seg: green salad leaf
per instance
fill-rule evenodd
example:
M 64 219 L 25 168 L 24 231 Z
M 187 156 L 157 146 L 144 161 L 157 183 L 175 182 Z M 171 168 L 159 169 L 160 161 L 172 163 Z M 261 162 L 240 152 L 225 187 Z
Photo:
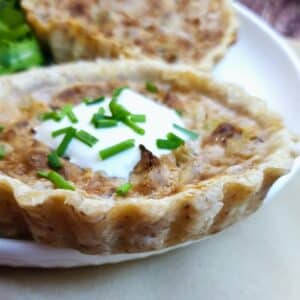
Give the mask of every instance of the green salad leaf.
M 41 50 L 38 43 L 26 21 L 24 16 L 17 2 L 13 0 L 0 0 L 0 75 L 7 74 L 27 69 L 42 64 L 44 60 Z

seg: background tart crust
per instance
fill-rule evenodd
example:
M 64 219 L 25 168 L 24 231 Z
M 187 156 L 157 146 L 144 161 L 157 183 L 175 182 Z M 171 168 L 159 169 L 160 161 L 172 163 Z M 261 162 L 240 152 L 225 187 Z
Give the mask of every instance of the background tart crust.
M 230 0 L 191 0 L 175 1 L 163 0 L 137 1 L 133 0 L 117 1 L 104 0 L 100 2 L 94 0 L 80 1 L 69 0 L 53 1 L 22 0 L 21 4 L 31 25 L 40 39 L 50 48 L 55 60 L 59 62 L 71 61 L 81 59 L 92 59 L 100 57 L 107 58 L 159 59 L 172 63 L 183 63 L 190 64 L 204 70 L 210 70 L 224 55 L 228 47 L 235 42 L 237 33 L 237 20 Z M 195 28 L 199 28 L 198 32 Z
M 181 192 L 158 199 L 147 197 L 127 197 L 118 201 L 113 198 L 90 197 L 79 191 L 68 191 L 50 188 L 44 189 L 35 185 L 29 185 L 0 172 L 0 234 L 11 237 L 24 235 L 32 237 L 35 241 L 59 247 L 71 247 L 83 252 L 100 254 L 138 252 L 160 249 L 190 240 L 195 240 L 219 231 L 255 211 L 261 203 L 266 193 L 275 180 L 289 170 L 296 155 L 294 151 L 296 140 L 283 126 L 279 117 L 268 109 L 261 100 L 247 95 L 240 89 L 231 85 L 225 85 L 215 82 L 209 75 L 203 74 L 187 67 L 174 67 L 155 61 L 107 61 L 83 62 L 34 70 L 0 79 L 0 123 L 21 113 L 22 108 L 33 99 L 34 94 L 45 86 L 45 92 L 39 95 L 40 100 L 47 97 L 47 89 L 64 85 L 68 83 L 76 83 L 115 78 L 139 78 L 172 81 L 187 88 L 196 89 L 203 95 L 208 95 L 228 107 L 239 109 L 245 114 L 267 126 L 277 128 L 272 135 L 272 139 L 276 141 L 260 163 L 246 170 L 241 175 L 225 174 L 187 186 Z

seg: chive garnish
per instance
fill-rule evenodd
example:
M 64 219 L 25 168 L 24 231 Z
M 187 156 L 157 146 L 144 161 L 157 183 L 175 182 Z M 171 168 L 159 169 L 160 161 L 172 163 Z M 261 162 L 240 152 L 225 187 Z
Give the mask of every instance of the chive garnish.
M 118 88 L 113 90 L 112 94 L 112 98 L 114 99 L 118 97 L 119 97 L 119 96 L 123 91 L 124 89 L 128 89 L 128 87 L 126 86 L 122 86 L 124 87 L 120 87 Z
M 62 128 L 58 130 L 52 132 L 51 135 L 52 137 L 56 137 L 62 134 L 64 134 L 71 130 L 73 127 L 69 126 L 69 127 Z
M 146 122 L 146 115 L 140 114 L 131 114 L 130 116 L 130 120 L 134 122 L 141 123 Z
M 157 147 L 161 149 L 166 149 L 171 150 L 175 149 L 184 144 L 184 140 L 179 137 L 176 135 L 172 133 L 168 133 L 167 135 L 167 139 L 157 139 L 156 142 Z
M 103 96 L 100 97 L 95 99 L 88 98 L 84 98 L 83 101 L 86 105 L 92 105 L 100 103 L 104 101 L 105 99 L 105 97 Z
M 135 143 L 134 139 L 129 139 L 122 142 L 109 147 L 101 150 L 99 151 L 99 155 L 102 160 L 104 160 L 119 153 L 134 147 Z
M 145 134 L 145 130 L 134 123 L 130 118 L 130 116 L 129 116 L 123 120 L 123 123 L 132 129 L 132 130 L 141 135 L 144 135 Z
M 0 145 L 0 160 L 4 159 L 6 155 L 6 151 L 4 146 L 2 145 Z
M 137 133 L 142 135 L 146 132 L 145 131 L 144 129 L 135 124 L 135 122 L 131 119 L 134 114 L 130 113 L 126 108 L 121 105 L 117 103 L 117 98 L 126 87 L 122 87 L 113 91 L 113 94 L 112 99 L 109 104 L 109 107 L 113 118 L 122 122 L 133 130 Z M 137 115 L 140 117 L 141 119 L 141 115 Z
M 195 132 L 191 131 L 176 124 L 173 124 L 173 127 L 178 130 L 180 131 L 189 137 L 190 139 L 195 140 L 200 136 Z
M 4 130 L 5 126 L 0 124 L 0 133 Z
M 94 146 L 98 141 L 98 139 L 94 136 L 83 130 L 79 130 L 79 131 L 75 133 L 75 137 L 79 140 L 84 143 L 90 147 Z
M 116 192 L 119 196 L 125 196 L 129 191 L 132 187 L 132 184 L 130 183 L 126 183 L 124 184 L 120 185 L 122 186 L 117 187 Z
M 102 128 L 115 127 L 118 123 L 116 120 L 112 119 L 100 119 L 98 120 L 93 122 L 94 126 L 97 128 Z
M 48 154 L 48 164 L 50 167 L 54 169 L 58 169 L 62 167 L 62 164 L 59 157 L 55 151 L 52 151 L 52 152 Z
M 61 143 L 56 150 L 56 152 L 58 156 L 62 156 L 64 155 L 66 151 L 68 146 L 75 135 L 77 130 L 71 127 L 66 133 L 64 138 L 63 139 Z
M 62 112 L 67 116 L 71 123 L 77 123 L 78 121 L 77 117 L 76 116 L 73 111 L 73 106 L 70 104 L 65 105 L 62 109 Z
M 57 172 L 53 171 L 45 172 L 47 171 L 40 171 L 36 174 L 39 176 L 47 179 L 53 183 L 55 187 L 63 189 L 71 190 L 75 190 L 75 188 L 72 184 L 59 174 Z
M 64 116 L 64 113 L 61 111 L 48 111 L 50 112 L 46 112 L 41 115 L 40 118 L 42 121 L 51 120 L 53 120 L 57 122 L 62 120 Z
M 158 93 L 158 89 L 156 85 L 152 82 L 150 81 L 146 81 L 145 83 L 145 87 L 149 92 L 154 93 Z

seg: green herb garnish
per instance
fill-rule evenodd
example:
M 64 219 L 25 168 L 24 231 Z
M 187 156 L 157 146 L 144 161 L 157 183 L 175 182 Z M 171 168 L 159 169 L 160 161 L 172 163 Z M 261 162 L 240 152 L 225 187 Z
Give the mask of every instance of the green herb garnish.
M 124 184 L 120 185 L 122 186 L 117 187 L 116 192 L 119 196 L 125 196 L 129 191 L 132 187 L 132 184 L 130 183 L 126 183 Z
M 104 128 L 113 127 L 117 126 L 118 123 L 119 122 L 113 119 L 101 119 L 99 120 L 98 120 L 93 123 L 96 128 Z
M 179 137 L 176 135 L 172 133 L 168 133 L 167 135 L 167 139 L 157 139 L 156 142 L 158 148 L 163 149 L 173 150 L 184 144 L 184 140 Z
M 52 137 L 56 137 L 62 134 L 64 134 L 71 130 L 73 127 L 69 126 L 68 127 L 62 128 L 52 132 L 51 135 Z
M 173 124 L 173 127 L 178 130 L 180 131 L 189 137 L 190 139 L 195 140 L 200 136 L 195 132 L 191 131 L 176 124 Z
M 49 120 L 53 120 L 57 122 L 62 120 L 64 116 L 64 113 L 58 110 L 59 111 L 52 111 L 43 113 L 40 117 L 41 120 L 44 121 Z
M 80 130 L 76 132 L 75 135 L 76 138 L 90 147 L 94 146 L 98 141 L 98 139 L 94 136 L 83 130 Z
M 0 160 L 4 159 L 6 155 L 6 151 L 4 146 L 2 145 L 0 145 Z
M 136 124 L 136 123 L 131 120 L 130 116 L 129 116 L 123 120 L 123 123 L 132 129 L 132 130 L 141 135 L 144 135 L 145 134 L 145 130 L 137 125 Z
M 5 126 L 0 124 L 0 133 L 3 132 L 3 131 L 5 127 Z
M 70 104 L 65 105 L 62 109 L 63 114 L 65 114 L 67 116 L 71 123 L 77 123 L 78 121 L 77 117 L 76 116 L 73 111 L 73 106 Z
M 58 169 L 62 167 L 62 164 L 59 157 L 55 151 L 54 151 L 48 154 L 48 164 L 51 168 L 56 169 Z
M 65 153 L 67 149 L 67 148 L 74 137 L 76 133 L 76 129 L 75 129 L 71 127 L 66 131 L 66 133 L 62 141 L 56 150 L 57 155 L 59 156 L 63 156 Z
M 44 171 L 40 171 L 36 174 L 39 176 L 47 179 L 53 183 L 55 187 L 68 190 L 75 190 L 75 188 L 72 183 L 68 182 L 70 181 L 65 180 L 65 178 L 58 173 L 54 171 L 50 171 L 48 172 Z
M 129 139 L 122 142 L 109 147 L 101 150 L 100 152 L 99 150 L 99 155 L 102 160 L 104 160 L 119 153 L 134 147 L 135 143 L 134 139 Z
M 92 105 L 100 103 L 104 101 L 105 99 L 105 97 L 103 96 L 100 97 L 95 99 L 88 98 L 84 98 L 83 101 L 86 105 Z
M 149 92 L 154 93 L 158 93 L 158 89 L 156 85 L 152 82 L 150 81 L 146 81 L 145 83 L 145 87 Z
M 134 122 L 141 123 L 147 122 L 146 121 L 146 115 L 140 114 L 131 114 L 130 116 L 130 120 Z

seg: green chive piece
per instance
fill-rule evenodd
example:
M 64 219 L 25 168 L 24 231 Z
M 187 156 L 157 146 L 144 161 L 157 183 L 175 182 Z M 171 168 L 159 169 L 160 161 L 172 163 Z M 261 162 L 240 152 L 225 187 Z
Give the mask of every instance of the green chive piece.
M 122 86 L 124 87 L 120 87 L 114 90 L 113 90 L 112 94 L 112 98 L 115 99 L 120 96 L 120 94 L 125 90 L 123 89 L 128 89 L 128 87 L 126 86 Z
M 47 112 L 43 113 L 40 117 L 40 120 L 45 121 L 49 120 L 53 120 L 57 122 L 62 120 L 64 116 L 64 113 L 61 111 L 49 111 L 51 112 Z
M 170 133 L 167 134 L 167 139 L 171 141 L 173 141 L 181 145 L 184 144 L 184 140 L 176 135 L 170 132 Z
M 79 130 L 79 131 L 75 133 L 75 137 L 79 140 L 84 143 L 90 147 L 94 146 L 98 141 L 98 139 L 94 136 L 83 130 Z
M 189 137 L 190 139 L 195 140 L 199 137 L 199 136 L 200 135 L 195 132 L 191 131 L 176 124 L 173 124 L 173 127 L 178 130 L 180 131 Z
M 104 101 L 105 99 L 105 97 L 103 96 L 100 97 L 95 99 L 88 98 L 84 98 L 83 101 L 86 105 L 92 105 L 100 103 Z
M 134 122 L 141 123 L 147 122 L 146 121 L 146 115 L 140 114 L 131 114 L 130 116 L 130 120 Z
M 52 151 L 52 152 L 48 154 L 48 164 L 50 167 L 54 169 L 58 169 L 62 167 L 62 164 L 59 157 L 55 151 Z
M 158 89 L 156 85 L 152 82 L 150 81 L 146 81 L 145 83 L 145 87 L 149 92 L 154 93 L 158 93 Z
M 71 127 L 66 133 L 64 138 L 63 139 L 61 143 L 56 150 L 56 152 L 58 156 L 62 156 L 64 155 L 66 151 L 68 146 L 74 137 L 76 133 L 76 129 L 75 129 Z
M 38 176 L 44 178 L 48 179 L 48 172 L 46 171 L 38 171 L 37 174 Z
M 141 135 L 144 135 L 145 134 L 145 130 L 137 125 L 133 121 L 132 122 L 130 118 L 125 118 L 127 119 L 123 120 L 123 123 L 132 129 L 132 130 Z
M 122 142 L 109 147 L 101 150 L 99 151 L 99 155 L 102 160 L 104 160 L 119 153 L 129 149 L 135 146 L 135 142 L 134 139 L 129 139 Z
M 4 131 L 3 130 L 5 129 L 5 126 L 0 124 L 0 133 Z
M 176 114 L 181 117 L 182 117 L 183 113 L 182 111 L 175 109 Z
M 170 132 L 170 133 L 167 134 L 167 139 L 157 139 L 156 142 L 157 147 L 161 149 L 165 149 L 172 150 L 177 148 L 185 143 L 185 141 L 176 135 Z
M 64 134 L 71 130 L 73 127 L 69 126 L 69 127 L 62 128 L 58 130 L 52 132 L 51 135 L 52 137 L 56 137 L 62 134 Z
M 50 171 L 48 172 L 44 171 L 40 171 L 36 174 L 39 176 L 47 179 L 53 183 L 56 188 L 59 188 L 69 190 L 75 190 L 75 187 L 69 181 L 65 180 L 65 178 L 58 173 L 54 171 Z
M 6 155 L 6 151 L 4 146 L 2 145 L 0 145 L 0 160 L 4 159 Z
M 119 122 L 113 119 L 101 119 L 99 120 L 98 120 L 94 122 L 94 126 L 97 128 L 104 128 L 113 127 L 117 126 L 118 123 Z
M 73 111 L 73 106 L 70 104 L 65 105 L 62 109 L 62 112 L 67 116 L 71 123 L 77 123 L 78 121 L 77 117 L 76 116 Z
M 132 184 L 130 183 L 126 183 L 124 184 L 120 185 L 122 186 L 117 187 L 116 192 L 119 196 L 125 196 L 129 191 L 132 187 Z

